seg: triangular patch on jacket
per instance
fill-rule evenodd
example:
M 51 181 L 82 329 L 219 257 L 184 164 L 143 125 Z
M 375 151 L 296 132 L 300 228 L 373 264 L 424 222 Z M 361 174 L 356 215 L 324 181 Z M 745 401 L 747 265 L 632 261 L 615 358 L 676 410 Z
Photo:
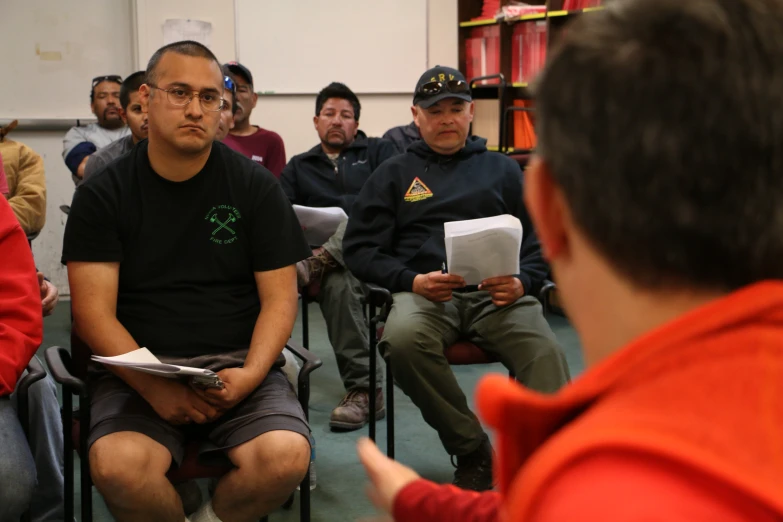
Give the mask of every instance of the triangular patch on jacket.
M 433 196 L 432 192 L 417 176 L 411 184 L 404 197 L 404 201 L 413 202 L 422 200 Z

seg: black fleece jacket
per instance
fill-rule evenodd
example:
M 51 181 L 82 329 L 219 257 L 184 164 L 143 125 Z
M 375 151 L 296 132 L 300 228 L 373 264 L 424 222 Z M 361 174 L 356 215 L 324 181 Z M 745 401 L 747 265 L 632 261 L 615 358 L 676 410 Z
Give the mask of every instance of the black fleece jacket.
M 484 138 L 471 137 L 460 151 L 452 156 L 441 156 L 434 152 L 423 140 L 410 145 L 406 153 L 387 161 L 377 169 L 363 187 L 353 206 L 343 243 L 344 258 L 347 266 L 360 280 L 382 286 L 393 292 L 411 291 L 415 275 L 439 270 L 446 259 L 443 222 L 481 218 L 510 213 L 520 219 L 523 227 L 523 239 L 520 257 L 520 274 L 516 274 L 523 284 L 526 294 L 536 294 L 550 269 L 544 260 L 530 219 L 522 200 L 522 171 L 515 161 L 502 154 L 487 151 Z
M 392 142 L 378 138 L 367 138 L 363 132 L 359 131 L 355 141 L 340 153 L 336 167 L 326 155 L 319 144 L 308 151 L 293 157 L 283 169 L 280 179 L 282 188 L 292 204 L 314 207 L 341 207 L 349 215 L 356 196 L 372 173 L 381 163 L 397 154 L 396 148 Z

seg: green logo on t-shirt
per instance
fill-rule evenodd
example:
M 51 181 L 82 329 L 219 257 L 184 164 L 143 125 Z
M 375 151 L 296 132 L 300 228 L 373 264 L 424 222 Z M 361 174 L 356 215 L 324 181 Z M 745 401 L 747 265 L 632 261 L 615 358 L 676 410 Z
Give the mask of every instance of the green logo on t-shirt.
M 236 224 L 241 217 L 240 212 L 234 207 L 230 205 L 218 205 L 211 208 L 204 219 L 210 224 L 210 235 L 209 240 L 217 244 L 231 244 L 237 240 L 236 229 Z

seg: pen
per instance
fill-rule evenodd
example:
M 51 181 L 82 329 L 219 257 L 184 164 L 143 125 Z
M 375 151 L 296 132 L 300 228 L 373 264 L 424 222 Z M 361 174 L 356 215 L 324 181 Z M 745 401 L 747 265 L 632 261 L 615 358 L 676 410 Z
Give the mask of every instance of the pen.
M 442 274 L 446 274 L 447 272 L 446 268 L 446 264 L 444 261 L 442 264 Z

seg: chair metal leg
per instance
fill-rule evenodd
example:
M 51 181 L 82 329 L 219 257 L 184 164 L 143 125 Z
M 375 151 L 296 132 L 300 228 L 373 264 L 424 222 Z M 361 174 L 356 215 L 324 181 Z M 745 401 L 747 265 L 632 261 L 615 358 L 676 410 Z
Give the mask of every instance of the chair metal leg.
M 395 451 L 394 442 L 394 381 L 391 364 L 390 360 L 387 359 L 386 364 L 387 400 L 387 456 L 392 459 L 394 459 Z
M 62 411 L 63 427 L 64 453 L 64 515 L 66 520 L 74 520 L 74 468 L 73 453 L 74 451 L 72 438 L 73 408 L 72 395 L 69 389 L 63 388 L 63 407 Z
M 309 466 L 307 472 L 300 485 L 300 522 L 310 522 L 310 515 L 310 470 Z M 298 384 L 298 398 L 306 419 L 309 423 L 309 406 L 310 386 L 309 375 L 308 378 L 302 379 L 300 378 Z
M 369 374 L 370 381 L 369 400 L 369 437 L 374 443 L 376 439 L 376 392 L 377 344 L 376 319 L 376 310 L 374 304 L 369 304 L 369 316 L 371 319 L 369 322 Z
M 305 295 L 301 295 L 302 317 L 302 343 L 303 347 L 309 350 L 309 321 L 308 316 L 309 312 L 308 307 L 308 301 Z
M 308 470 L 300 486 L 300 522 L 310 522 L 310 508 L 311 510 L 310 501 L 310 469 L 308 466 Z
M 79 398 L 80 420 L 80 447 L 81 453 L 80 457 L 81 467 L 81 491 L 82 513 L 82 521 L 88 522 L 92 521 L 92 483 L 90 473 L 88 446 L 88 441 L 90 421 L 90 402 L 86 393 L 82 393 Z

